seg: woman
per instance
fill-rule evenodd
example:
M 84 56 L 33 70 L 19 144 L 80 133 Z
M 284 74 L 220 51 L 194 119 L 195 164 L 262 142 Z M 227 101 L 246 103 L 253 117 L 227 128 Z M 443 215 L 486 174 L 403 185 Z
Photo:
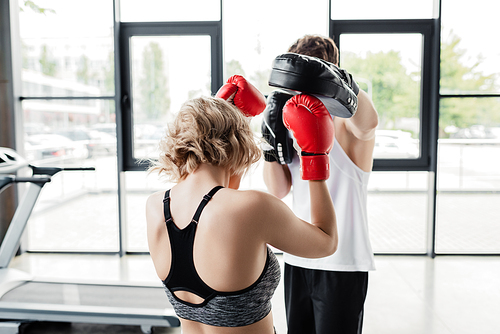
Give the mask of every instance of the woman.
M 160 144 L 160 159 L 151 169 L 167 176 L 176 184 L 171 190 L 154 193 L 149 197 L 146 208 L 149 249 L 157 274 L 164 284 L 168 298 L 180 319 L 183 333 L 249 333 L 270 334 L 274 333 L 270 301 L 280 279 L 279 265 L 268 244 L 289 253 L 312 258 L 331 255 L 337 248 L 337 233 L 334 209 L 324 181 L 310 181 L 311 203 L 318 203 L 312 209 L 311 224 L 299 219 L 282 201 L 270 194 L 253 190 L 241 191 L 237 190 L 241 176 L 261 157 L 261 151 L 256 144 L 245 116 L 234 106 L 220 98 L 202 97 L 184 103 Z

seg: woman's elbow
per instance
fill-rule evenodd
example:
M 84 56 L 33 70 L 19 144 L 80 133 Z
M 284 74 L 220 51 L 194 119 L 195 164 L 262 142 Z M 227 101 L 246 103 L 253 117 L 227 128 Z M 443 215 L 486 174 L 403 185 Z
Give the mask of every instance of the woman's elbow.
M 319 257 L 326 257 L 334 254 L 338 249 L 338 239 L 336 235 L 334 236 L 330 236 L 326 243 L 321 246 L 321 251 L 316 255 Z
M 328 252 L 328 254 L 327 256 L 333 255 L 338 249 L 338 240 L 336 239 L 334 240 L 330 243 L 330 248 Z

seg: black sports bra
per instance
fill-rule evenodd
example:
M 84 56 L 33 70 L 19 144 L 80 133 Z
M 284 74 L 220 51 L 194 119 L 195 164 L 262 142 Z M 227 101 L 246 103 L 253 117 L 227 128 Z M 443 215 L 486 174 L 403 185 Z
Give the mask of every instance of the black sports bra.
M 260 277 L 250 286 L 242 290 L 231 292 L 220 292 L 209 287 L 199 276 L 194 265 L 193 254 L 194 239 L 199 218 L 204 208 L 221 186 L 216 186 L 206 195 L 205 195 L 191 221 L 185 228 L 179 229 L 172 220 L 170 209 L 170 189 L 165 193 L 164 202 L 164 215 L 171 246 L 172 258 L 169 274 L 163 282 L 167 296 L 177 315 L 182 318 L 195 321 L 214 326 L 235 327 L 250 325 L 264 318 L 271 310 L 271 299 L 279 282 L 280 276 L 279 264 L 274 254 L 268 247 L 266 264 Z M 181 300 L 173 293 L 177 291 L 187 291 L 201 297 L 204 301 L 198 305 Z

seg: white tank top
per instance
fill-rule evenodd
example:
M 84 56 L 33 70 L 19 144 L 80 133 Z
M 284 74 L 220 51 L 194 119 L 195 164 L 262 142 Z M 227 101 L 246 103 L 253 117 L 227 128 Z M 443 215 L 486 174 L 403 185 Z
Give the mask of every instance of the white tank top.
M 351 161 L 336 139 L 329 156 L 330 162 L 330 178 L 326 181 L 334 204 L 337 220 L 339 239 L 338 249 L 332 256 L 316 259 L 303 258 L 284 253 L 284 262 L 292 265 L 312 269 L 317 269 L 333 271 L 367 271 L 375 269 L 373 252 L 371 246 L 368 230 L 367 207 L 367 186 L 370 174 L 362 170 Z M 295 214 L 303 220 L 310 221 L 310 202 L 308 181 L 301 180 L 300 171 L 300 161 L 297 154 L 289 166 L 292 178 L 293 208 Z

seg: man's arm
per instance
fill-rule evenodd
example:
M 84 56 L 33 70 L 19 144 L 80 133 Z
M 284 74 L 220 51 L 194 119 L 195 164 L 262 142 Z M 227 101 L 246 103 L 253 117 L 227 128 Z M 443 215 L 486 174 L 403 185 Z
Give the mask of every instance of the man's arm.
M 360 89 L 358 96 L 358 108 L 356 113 L 350 118 L 346 120 L 346 126 L 347 130 L 353 134 L 357 139 L 364 141 L 370 140 L 375 138 L 375 130 L 378 124 L 378 115 L 374 105 L 367 93 Z
M 358 107 L 356 113 L 349 119 L 335 117 L 336 135 L 337 139 L 343 149 L 349 157 L 358 167 L 367 172 L 371 171 L 373 163 L 373 151 L 375 143 L 375 131 L 378 124 L 378 114 L 372 101 L 366 92 L 360 89 L 358 95 Z
M 269 162 L 265 161 L 264 164 L 263 171 L 264 181 L 266 185 L 269 192 L 280 199 L 285 197 L 290 191 L 292 183 L 291 179 L 291 175 L 289 169 L 287 165 L 282 165 L 277 162 Z

